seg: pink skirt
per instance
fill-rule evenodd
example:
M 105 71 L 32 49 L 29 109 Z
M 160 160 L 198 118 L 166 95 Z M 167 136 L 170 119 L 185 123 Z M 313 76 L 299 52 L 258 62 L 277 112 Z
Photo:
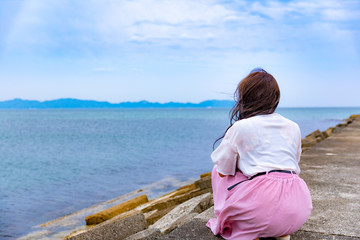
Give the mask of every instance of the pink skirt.
M 212 172 L 212 183 L 214 203 L 214 212 L 217 217 L 209 220 L 207 225 L 215 235 L 220 234 L 224 239 L 248 240 L 255 239 L 259 237 L 276 237 L 291 234 L 300 229 L 310 215 L 312 208 L 312 203 L 310 193 L 305 182 L 300 177 L 295 174 L 272 172 L 241 183 L 229 191 L 227 188 L 248 178 L 239 171 L 233 176 L 226 176 L 222 179 L 218 174 L 215 166 Z

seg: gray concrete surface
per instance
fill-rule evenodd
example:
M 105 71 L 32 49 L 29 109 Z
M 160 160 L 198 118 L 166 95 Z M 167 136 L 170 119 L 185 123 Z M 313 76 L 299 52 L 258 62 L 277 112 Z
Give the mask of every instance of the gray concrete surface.
M 309 219 L 299 231 L 290 236 L 292 240 L 310 240 L 314 239 L 333 240 L 347 240 L 360 239 L 360 118 L 340 131 L 303 153 L 300 164 L 302 171 L 301 176 L 307 183 L 311 193 L 313 201 L 313 211 Z M 205 226 L 206 220 L 206 215 L 212 215 L 209 211 L 202 216 L 194 219 L 188 223 L 176 229 L 160 239 L 164 240 L 173 239 L 185 239 L 189 240 L 202 239 L 206 239 L 213 240 L 222 238 L 218 236 L 213 236 L 210 230 Z
M 360 118 L 358 120 L 350 124 L 339 132 L 319 143 L 307 151 L 302 156 L 300 166 L 302 170 L 301 177 L 305 180 L 309 187 L 312 196 L 313 204 L 313 210 L 311 216 L 302 228 L 303 231 L 321 233 L 321 234 L 354 237 L 360 238 Z
M 168 240 L 172 239 L 181 240 L 216 240 L 223 239 L 222 237 L 218 236 L 214 236 L 210 229 L 208 229 L 205 225 L 207 221 L 205 221 L 201 219 L 195 219 L 174 230 L 168 234 L 158 239 L 163 240 Z
M 91 228 L 91 231 L 83 231 L 72 235 L 64 239 L 71 240 L 78 240 L 101 239 L 105 239 L 109 240 L 116 239 L 123 239 L 131 235 L 141 231 L 147 227 L 144 215 L 140 212 L 136 212 L 124 217 L 120 215 L 102 223 L 95 226 Z
M 146 229 L 130 236 L 125 239 L 126 240 L 154 240 L 158 239 L 161 235 L 161 233 L 159 229 L 149 228 L 147 229 Z

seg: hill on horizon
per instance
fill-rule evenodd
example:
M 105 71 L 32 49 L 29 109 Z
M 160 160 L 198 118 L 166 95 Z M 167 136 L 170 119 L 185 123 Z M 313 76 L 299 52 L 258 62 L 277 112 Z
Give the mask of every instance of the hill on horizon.
M 231 108 L 235 102 L 231 100 L 209 100 L 203 101 L 199 103 L 193 103 L 189 102 L 185 103 L 177 102 L 169 102 L 165 103 L 151 102 L 145 100 L 136 102 L 129 102 L 111 103 L 104 101 L 86 100 L 82 100 L 70 98 L 64 98 L 53 100 L 44 101 L 30 100 L 25 100 L 17 98 L 16 99 L 4 101 L 0 101 L 0 109 L 39 109 L 78 108 Z

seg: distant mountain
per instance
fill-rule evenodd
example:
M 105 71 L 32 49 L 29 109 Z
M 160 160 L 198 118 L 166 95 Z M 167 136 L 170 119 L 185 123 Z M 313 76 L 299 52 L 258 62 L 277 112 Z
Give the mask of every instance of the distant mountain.
M 230 108 L 233 106 L 234 102 L 230 100 L 209 100 L 198 103 L 187 103 L 171 102 L 163 103 L 143 101 L 135 102 L 129 102 L 113 103 L 98 101 L 73 99 L 69 98 L 60 99 L 47 101 L 41 101 L 16 99 L 5 101 L 0 101 L 0 109 L 37 109 L 72 108 Z

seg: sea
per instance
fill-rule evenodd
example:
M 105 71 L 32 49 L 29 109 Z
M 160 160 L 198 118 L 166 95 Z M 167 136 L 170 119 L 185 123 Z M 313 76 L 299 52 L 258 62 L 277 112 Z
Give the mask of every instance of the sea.
M 183 109 L 50 109 L 0 110 L 0 239 L 14 239 L 24 236 L 31 236 L 32 232 L 39 230 L 41 224 L 90 207 L 140 189 L 146 189 L 150 200 L 177 188 L 188 181 L 198 178 L 200 174 L 211 171 L 213 165 L 210 158 L 214 140 L 223 134 L 229 123 L 229 109 L 209 108 L 201 108 Z M 317 129 L 322 131 L 341 122 L 352 114 L 360 114 L 360 107 L 356 108 L 278 108 L 278 113 L 296 122 L 300 126 L 303 137 Z

